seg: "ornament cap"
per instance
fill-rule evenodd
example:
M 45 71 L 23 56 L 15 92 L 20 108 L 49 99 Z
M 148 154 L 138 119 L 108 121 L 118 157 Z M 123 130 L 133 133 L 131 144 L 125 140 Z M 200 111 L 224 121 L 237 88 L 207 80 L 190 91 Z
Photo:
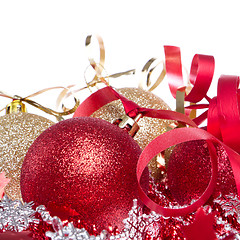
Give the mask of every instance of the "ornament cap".
M 20 100 L 18 99 L 14 99 L 11 103 L 6 106 L 6 114 L 16 113 L 23 112 L 27 112 L 25 104 Z
M 139 129 L 139 125 L 137 123 L 142 116 L 141 114 L 138 114 L 135 119 L 132 118 L 127 115 L 124 115 L 122 116 L 118 119 L 114 121 L 113 122 L 114 125 L 118 125 L 121 128 L 128 132 L 130 136 L 134 137 L 137 132 Z

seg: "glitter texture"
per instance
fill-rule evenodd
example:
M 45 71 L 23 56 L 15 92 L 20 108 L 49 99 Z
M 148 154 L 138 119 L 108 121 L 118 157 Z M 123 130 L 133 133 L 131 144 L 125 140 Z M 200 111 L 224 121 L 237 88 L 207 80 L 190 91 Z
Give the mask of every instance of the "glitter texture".
M 113 226 L 123 227 L 122 220 L 127 216 L 128 212 L 131 208 L 132 200 L 137 197 L 137 188 L 136 169 L 137 161 L 141 151 L 137 143 L 126 133 L 118 127 L 103 120 L 89 117 L 71 118 L 70 119 L 57 123 L 42 133 L 31 146 L 26 156 L 22 167 L 21 182 L 21 190 L 24 201 L 33 201 L 38 205 L 42 204 L 47 206 L 47 209 L 51 211 L 48 204 L 52 203 L 56 206 L 64 206 L 70 209 L 77 211 L 81 216 L 82 221 L 90 225 L 96 224 L 97 230 L 107 229 L 109 224 Z M 148 185 L 148 177 L 147 179 L 145 185 Z
M 82 226 L 77 215 L 76 221 L 71 220 L 63 221 L 57 216 L 52 217 L 47 209 L 43 205 L 39 206 L 34 211 L 32 207 L 33 203 L 29 203 L 23 204 L 17 200 L 13 201 L 5 196 L 0 203 L 0 239 L 23 239 L 21 237 L 28 239 L 45 240 L 43 239 L 62 240 L 119 240 L 158 240 L 163 239 L 184 240 L 183 228 L 193 223 L 196 219 L 196 212 L 180 217 L 164 217 L 139 206 L 136 199 L 133 200 L 133 205 L 128 214 L 127 218 L 123 220 L 124 226 L 123 231 L 115 233 L 111 231 L 102 230 L 100 234 L 90 233 Z M 231 194 L 224 196 L 220 195 L 215 199 L 210 199 L 207 204 L 203 207 L 205 214 L 214 214 L 214 222 L 213 226 L 218 240 L 240 239 L 239 231 L 240 229 L 240 221 L 239 210 L 240 203 L 237 195 Z M 22 234 L 18 231 L 23 231 Z
M 134 137 L 134 138 L 142 149 L 144 149 L 146 145 L 159 135 L 165 132 L 167 127 L 172 121 L 161 119 L 144 117 L 139 120 L 138 124 L 140 128 Z M 158 109 L 164 109 L 162 110 L 170 109 L 169 107 L 163 100 L 152 93 L 139 88 L 119 88 L 121 89 L 116 89 L 118 92 L 130 100 L 135 102 L 140 106 L 145 108 Z M 100 118 L 110 122 L 119 118 L 126 113 L 125 112 L 123 106 L 120 100 L 116 100 L 102 107 L 91 115 L 93 117 Z M 152 160 L 148 165 L 151 172 L 154 177 L 158 179 L 160 172 L 156 160 Z
M 12 113 L 0 117 L 0 172 L 4 171 L 6 173 L 6 177 L 11 179 L 10 183 L 5 187 L 5 193 L 12 199 L 21 199 L 20 184 L 20 175 L 22 163 L 28 149 L 34 141 L 42 132 L 53 124 L 53 122 L 43 117 L 34 114 L 26 113 Z
M 211 173 L 211 162 L 206 142 L 202 140 L 203 141 L 192 141 L 177 145 L 174 149 L 170 157 L 168 166 L 167 171 L 169 188 L 172 194 L 175 198 L 180 204 L 189 204 L 193 200 L 198 199 L 207 187 L 210 179 Z M 217 184 L 214 196 L 218 195 L 220 191 L 223 195 L 232 193 L 237 194 L 237 191 L 233 174 L 229 160 L 225 151 L 221 146 L 217 145 L 216 149 L 218 158 L 218 175 Z

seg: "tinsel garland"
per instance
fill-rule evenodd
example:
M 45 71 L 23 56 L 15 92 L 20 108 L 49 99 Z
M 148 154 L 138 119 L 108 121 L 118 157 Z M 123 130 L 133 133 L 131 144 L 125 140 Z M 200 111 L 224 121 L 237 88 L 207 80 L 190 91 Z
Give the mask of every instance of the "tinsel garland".
M 183 232 L 185 228 L 192 225 L 196 219 L 196 212 L 183 217 L 167 217 L 167 218 L 139 206 L 136 199 L 133 202 L 133 206 L 129 213 L 127 218 L 123 220 L 124 228 L 120 233 L 112 229 L 104 230 L 98 235 L 91 235 L 86 229 L 82 227 L 82 223 L 77 218 L 66 221 L 62 221 L 56 216 L 52 217 L 45 207 L 46 206 L 40 205 L 34 211 L 33 202 L 23 204 L 20 200 L 10 200 L 5 194 L 0 203 L 0 231 L 0 235 L 7 231 L 11 231 L 17 233 L 30 231 L 32 239 L 73 240 L 125 240 L 129 239 L 136 240 L 151 240 L 168 239 L 171 235 L 173 239 L 186 239 Z M 205 214 L 214 214 L 214 228 L 217 239 L 240 239 L 240 235 L 238 231 L 240 230 L 240 202 L 237 196 L 231 195 L 224 196 L 219 195 L 219 197 L 211 200 L 203 207 Z M 155 193 L 155 197 L 160 201 L 160 193 L 156 190 L 162 187 L 154 185 L 152 189 Z

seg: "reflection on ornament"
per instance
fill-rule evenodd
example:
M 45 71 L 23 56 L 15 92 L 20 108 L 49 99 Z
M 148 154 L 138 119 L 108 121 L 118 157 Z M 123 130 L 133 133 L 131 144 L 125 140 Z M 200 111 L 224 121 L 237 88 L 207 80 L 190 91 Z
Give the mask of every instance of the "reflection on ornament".
M 28 149 L 36 138 L 47 128 L 54 124 L 53 122 L 43 117 L 33 114 L 21 112 L 17 113 L 13 113 L 5 115 L 0 117 L 0 172 L 6 172 L 6 177 L 11 179 L 10 183 L 5 187 L 5 192 L 10 198 L 15 199 L 21 199 L 20 184 L 20 175 L 22 163 L 26 153 Z
M 169 188 L 172 194 L 178 203 L 183 204 L 189 204 L 193 200 L 198 199 L 207 187 L 210 179 L 211 173 L 211 162 L 206 142 L 204 141 L 192 141 L 177 145 L 173 150 L 169 160 L 167 171 Z M 217 184 L 214 195 L 218 195 L 219 192 L 224 195 L 232 193 L 237 193 L 236 186 L 231 166 L 226 152 L 221 146 L 217 145 L 216 147 L 218 159 L 218 177 Z
M 159 135 L 165 132 L 168 126 L 172 121 L 147 117 L 143 117 L 137 122 L 140 128 L 134 137 L 134 138 L 142 149 L 144 149 L 146 145 Z M 135 102 L 140 106 L 145 108 L 160 109 L 167 110 L 165 109 L 170 109 L 169 107 L 163 100 L 152 93 L 139 88 L 121 88 L 116 90 L 130 100 Z M 125 114 L 123 106 L 120 100 L 116 100 L 102 107 L 90 116 L 102 119 L 107 121 L 112 122 L 120 117 Z M 149 163 L 149 168 L 153 177 L 157 179 L 161 176 L 161 171 L 158 166 L 155 158 Z
M 138 196 L 137 187 L 136 168 L 138 158 L 141 152 L 140 147 L 128 134 L 118 127 L 103 120 L 90 117 L 79 117 L 70 119 L 57 123 L 42 133 L 29 148 L 22 167 L 21 180 L 21 190 L 24 201 L 34 201 L 37 205 L 44 204 L 50 210 L 49 206 L 51 205 L 68 208 L 77 211 L 81 217 L 81 221 L 91 226 L 94 224 L 98 230 L 107 229 L 109 225 L 122 227 L 122 220 L 127 216 L 132 204 L 132 200 Z M 146 187 L 148 184 L 148 173 L 146 172 L 144 179 Z

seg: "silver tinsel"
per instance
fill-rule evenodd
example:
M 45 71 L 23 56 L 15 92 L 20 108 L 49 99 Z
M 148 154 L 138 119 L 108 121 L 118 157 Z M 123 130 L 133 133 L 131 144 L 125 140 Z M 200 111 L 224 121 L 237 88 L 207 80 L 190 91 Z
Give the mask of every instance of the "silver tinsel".
M 4 231 L 8 231 L 7 230 L 11 231 L 20 232 L 27 229 L 29 227 L 29 223 L 33 222 L 38 224 L 39 220 L 34 218 L 35 211 L 32 207 L 33 203 L 32 202 L 23 204 L 20 200 L 12 200 L 7 197 L 7 195 L 6 194 L 0 202 L 0 229 Z
M 105 229 L 97 236 L 90 235 L 84 228 L 75 228 L 72 223 L 68 223 L 65 227 L 61 220 L 56 216 L 52 217 L 45 207 L 41 205 L 36 208 L 36 211 L 32 209 L 33 204 L 32 202 L 23 204 L 18 200 L 11 200 L 5 195 L 0 202 L 0 230 L 5 231 L 9 231 L 20 232 L 28 229 L 30 223 L 39 224 L 40 221 L 34 217 L 36 212 L 40 214 L 42 219 L 53 227 L 54 232 L 48 231 L 44 234 L 53 240 L 130 240 L 128 239 L 137 240 L 141 240 L 145 239 L 146 230 L 150 229 L 164 217 L 152 211 L 149 215 L 142 213 L 142 208 L 137 205 L 137 200 L 133 200 L 133 206 L 129 213 L 127 218 L 123 220 L 124 225 L 124 229 L 120 234 L 110 235 Z M 236 197 L 232 196 L 225 196 L 225 198 L 220 197 L 214 200 L 215 203 L 221 204 L 226 212 L 227 216 L 238 212 L 240 203 Z M 232 238 L 230 239 L 240 240 L 240 236 L 236 229 L 232 229 L 231 225 L 225 223 L 224 225 L 228 230 Z M 222 224 L 225 222 L 220 218 L 216 218 L 216 224 Z M 212 210 L 210 206 L 205 206 L 206 212 L 211 212 Z M 220 236 L 218 234 L 218 239 L 223 239 L 230 235 Z M 189 224 L 178 218 L 179 221 L 182 221 L 183 225 Z M 232 213 L 231 209 L 237 210 Z
M 52 217 L 43 205 L 39 205 L 36 210 L 41 216 L 44 221 L 51 224 L 54 230 L 54 232 L 47 231 L 45 235 L 53 240 L 106 240 L 108 236 L 108 235 L 107 231 L 103 230 L 99 236 L 93 236 L 88 233 L 84 228 L 80 229 L 79 228 L 75 228 L 72 223 L 68 223 L 68 225 L 67 226 L 63 226 L 61 219 L 56 216 Z

